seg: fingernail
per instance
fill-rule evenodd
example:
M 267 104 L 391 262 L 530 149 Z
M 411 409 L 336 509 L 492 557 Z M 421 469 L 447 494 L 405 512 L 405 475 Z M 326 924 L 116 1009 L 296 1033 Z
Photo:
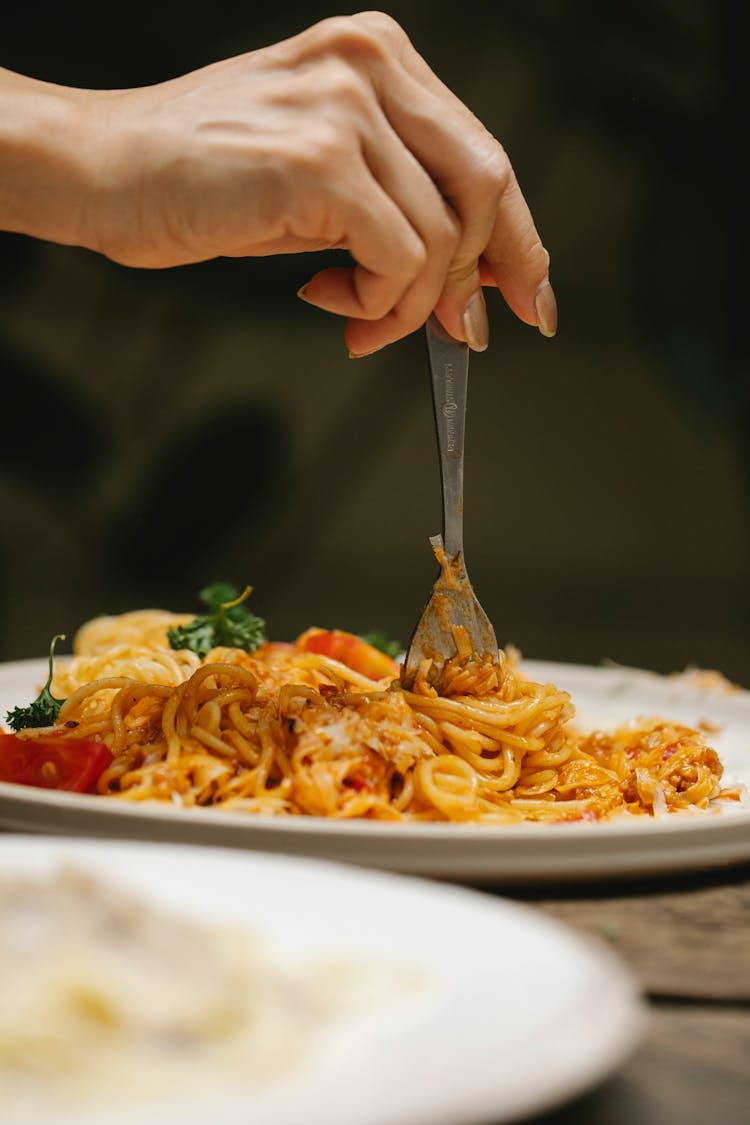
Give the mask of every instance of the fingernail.
M 552 287 L 547 279 L 538 289 L 535 299 L 535 308 L 537 316 L 539 332 L 546 337 L 554 337 L 557 331 L 558 321 L 557 303 Z
M 482 293 L 479 289 L 470 299 L 465 308 L 462 319 L 463 327 L 467 343 L 472 350 L 481 352 L 487 349 L 489 341 L 489 328 L 485 303 Z
M 308 282 L 297 291 L 296 296 L 304 301 L 310 301 L 307 291 L 308 291 Z
M 363 358 L 370 355 L 374 354 L 382 349 L 380 345 L 367 351 L 356 353 L 351 351 L 347 352 L 350 359 L 356 359 Z

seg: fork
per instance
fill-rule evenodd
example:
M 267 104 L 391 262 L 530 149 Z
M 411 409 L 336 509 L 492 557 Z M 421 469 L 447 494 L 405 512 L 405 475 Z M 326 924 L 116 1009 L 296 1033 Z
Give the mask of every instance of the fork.
M 471 655 L 485 661 L 498 662 L 498 646 L 492 626 L 477 599 L 467 573 L 463 549 L 463 479 L 465 416 L 467 392 L 469 349 L 466 344 L 455 340 L 446 332 L 433 314 L 425 325 L 431 373 L 432 392 L 442 485 L 443 535 L 430 538 L 430 542 L 441 565 L 441 572 L 412 635 L 402 666 L 401 686 L 411 690 L 421 663 L 427 659 L 432 660 L 426 679 L 440 694 L 447 660 L 458 655 L 456 629 L 460 630 L 471 646 Z

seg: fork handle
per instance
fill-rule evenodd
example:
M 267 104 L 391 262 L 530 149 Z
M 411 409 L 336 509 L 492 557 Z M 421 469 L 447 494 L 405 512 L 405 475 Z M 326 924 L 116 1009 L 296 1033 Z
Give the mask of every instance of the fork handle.
M 463 552 L 463 486 L 465 419 L 468 377 L 469 348 L 466 344 L 455 340 L 447 333 L 433 313 L 425 325 L 431 372 L 433 403 L 441 474 L 443 509 L 443 541 L 446 555 L 451 558 Z

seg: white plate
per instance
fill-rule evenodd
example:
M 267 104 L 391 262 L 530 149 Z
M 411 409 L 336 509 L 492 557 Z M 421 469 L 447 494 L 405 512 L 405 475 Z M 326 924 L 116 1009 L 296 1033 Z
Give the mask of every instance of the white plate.
M 266 818 L 209 809 L 179 809 L 155 803 L 147 805 L 0 783 L 0 827 L 19 830 L 220 845 L 315 856 L 409 873 L 474 882 L 537 882 L 653 875 L 710 868 L 750 861 L 750 808 L 713 813 L 551 825 L 526 824 L 503 827 L 449 824 L 332 821 L 319 818 Z M 720 693 L 697 689 L 688 677 L 663 677 L 623 667 L 590 667 L 528 661 L 523 666 L 529 675 L 569 690 L 583 720 L 590 726 L 609 727 L 633 717 L 659 715 L 693 724 L 706 719 L 722 724 L 722 730 L 710 739 L 726 765 L 726 781 L 750 783 L 750 692 Z M 0 666 L 0 717 L 12 706 L 29 701 L 46 675 L 46 661 L 28 661 Z
M 506 1121 L 548 1108 L 590 1087 L 622 1062 L 643 1031 L 643 1012 L 631 979 L 613 954 L 531 909 L 472 891 L 307 860 L 212 849 L 11 837 L 0 839 L 0 873 L 46 873 L 71 864 L 189 917 L 245 925 L 254 931 L 283 964 L 341 955 L 347 960 L 394 960 L 415 970 L 423 984 L 408 999 L 388 1000 L 363 1013 L 348 1013 L 319 1037 L 306 1064 L 260 1088 L 226 1093 L 204 1105 L 175 1098 L 134 1111 L 132 1104 L 75 1114 L 76 1125 L 151 1125 L 300 1125 L 455 1125 Z M 35 1118 L 34 1125 L 69 1125 L 56 1114 L 54 1122 Z

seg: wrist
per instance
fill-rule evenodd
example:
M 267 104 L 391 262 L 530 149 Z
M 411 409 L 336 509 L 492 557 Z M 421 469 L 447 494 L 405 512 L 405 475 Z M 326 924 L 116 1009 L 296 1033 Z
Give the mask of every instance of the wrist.
M 41 82 L 0 70 L 0 229 L 11 231 L 70 245 L 91 246 L 92 215 L 97 191 L 97 143 L 92 131 L 91 102 L 98 98 L 97 92 L 81 91 Z

